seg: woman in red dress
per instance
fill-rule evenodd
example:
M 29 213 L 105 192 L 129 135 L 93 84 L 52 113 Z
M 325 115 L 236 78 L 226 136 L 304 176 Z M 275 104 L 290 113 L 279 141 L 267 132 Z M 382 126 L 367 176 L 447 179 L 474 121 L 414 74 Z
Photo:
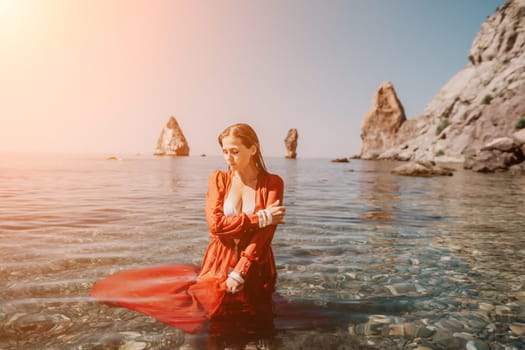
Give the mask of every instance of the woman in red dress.
M 214 171 L 209 178 L 205 212 L 211 239 L 206 251 L 200 268 L 189 265 L 172 265 L 120 272 L 96 283 L 90 295 L 100 300 L 137 310 L 190 333 L 208 330 L 211 334 L 222 335 L 265 330 L 271 332 L 273 325 L 272 298 L 277 274 L 271 244 L 277 225 L 284 223 L 285 208 L 282 204 L 284 186 L 281 178 L 267 171 L 262 156 L 257 135 L 248 124 L 235 124 L 225 129 L 218 137 L 229 171 Z

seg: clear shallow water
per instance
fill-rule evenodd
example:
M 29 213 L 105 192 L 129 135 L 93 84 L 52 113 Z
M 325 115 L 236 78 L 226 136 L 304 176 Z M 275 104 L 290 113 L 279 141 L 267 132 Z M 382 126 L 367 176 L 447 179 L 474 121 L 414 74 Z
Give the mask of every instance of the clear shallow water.
M 386 316 L 390 329 L 397 324 L 425 325 L 434 335 L 426 340 L 462 333 L 491 345 L 498 344 L 522 348 L 524 338 L 510 331 L 508 325 L 525 323 L 525 205 L 525 178 L 501 174 L 485 175 L 459 170 L 452 177 L 410 178 L 389 174 L 395 163 L 352 160 L 349 164 L 330 163 L 327 159 L 306 159 L 290 160 L 269 157 L 266 161 L 270 170 L 281 175 L 285 182 L 285 203 L 288 208 L 287 224 L 278 228 L 273 245 L 279 272 L 278 292 L 293 304 L 318 311 L 321 318 L 331 318 L 331 327 L 299 325 L 284 318 L 275 320 L 279 331 L 272 349 L 319 348 L 311 337 L 331 348 L 346 344 L 364 344 L 371 347 L 407 348 L 407 334 L 398 338 L 390 331 L 375 331 L 365 327 L 375 315 Z M 178 349 L 184 341 L 184 333 L 133 311 L 98 304 L 86 297 L 94 281 L 119 270 L 170 263 L 199 263 L 209 238 L 203 214 L 208 175 L 215 169 L 224 167 L 221 157 L 160 158 L 145 156 L 133 156 L 114 161 L 95 156 L 19 155 L 3 154 L 0 161 L 0 349 Z

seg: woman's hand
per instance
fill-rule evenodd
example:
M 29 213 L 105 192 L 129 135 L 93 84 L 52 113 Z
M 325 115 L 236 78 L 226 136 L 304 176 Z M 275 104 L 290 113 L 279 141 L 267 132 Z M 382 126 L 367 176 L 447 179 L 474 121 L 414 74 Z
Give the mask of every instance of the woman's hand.
M 272 224 L 276 225 L 279 224 L 285 224 L 284 217 L 285 217 L 286 207 L 284 206 L 280 206 L 280 201 L 278 200 L 273 203 L 269 205 L 265 208 L 269 211 L 272 216 Z
M 244 284 L 240 282 L 231 277 L 228 277 L 226 281 L 226 283 L 227 291 L 233 294 L 234 294 L 242 289 L 243 285 Z

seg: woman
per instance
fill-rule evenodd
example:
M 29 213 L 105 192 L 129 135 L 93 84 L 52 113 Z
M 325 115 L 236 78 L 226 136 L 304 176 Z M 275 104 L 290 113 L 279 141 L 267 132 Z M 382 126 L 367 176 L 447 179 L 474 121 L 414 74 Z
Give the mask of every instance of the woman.
M 229 171 L 215 171 L 209 178 L 205 212 L 211 238 L 200 268 L 188 265 L 173 265 L 121 272 L 96 283 L 90 295 L 100 300 L 116 304 L 140 311 L 191 333 L 205 330 L 203 326 L 209 322 L 211 333 L 218 335 L 234 332 L 250 332 L 257 329 L 265 328 L 270 331 L 272 327 L 272 299 L 276 278 L 276 268 L 271 243 L 277 225 L 284 223 L 285 209 L 282 205 L 283 191 L 283 180 L 278 176 L 267 172 L 255 131 L 248 124 L 235 124 L 225 129 L 219 136 L 218 140 L 229 168 Z

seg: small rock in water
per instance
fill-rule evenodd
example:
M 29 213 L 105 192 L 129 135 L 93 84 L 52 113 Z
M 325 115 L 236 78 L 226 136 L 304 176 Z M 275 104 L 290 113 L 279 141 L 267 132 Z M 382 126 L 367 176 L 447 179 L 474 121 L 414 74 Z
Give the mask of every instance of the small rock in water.
M 400 295 L 399 294 L 395 288 L 394 286 L 387 286 L 385 287 L 389 290 L 392 295 L 396 296 Z
M 418 337 L 427 338 L 432 337 L 435 332 L 435 331 L 426 327 L 422 327 L 418 329 L 417 335 Z
M 519 336 L 525 335 L 525 323 L 521 323 L 515 322 L 516 323 L 511 323 L 509 326 L 510 330 L 515 334 Z
M 483 302 L 479 304 L 479 307 L 481 310 L 492 311 L 494 310 L 494 305 L 489 303 L 487 303 Z
M 469 340 L 466 345 L 466 349 L 469 350 L 489 350 L 491 349 L 489 345 L 479 340 Z
M 121 335 L 117 333 L 109 333 L 111 334 L 106 334 L 101 337 L 99 341 L 100 345 L 106 348 L 110 349 L 120 347 L 120 345 L 124 343 L 124 337 Z
M 464 332 L 455 332 L 454 334 L 453 332 L 453 337 L 460 338 L 466 340 L 471 341 L 475 338 L 474 337 L 472 334 Z
M 352 272 L 346 272 L 348 273 L 344 273 L 352 279 L 356 279 L 357 276 L 356 273 Z
M 480 256 L 483 254 L 478 250 L 476 249 L 472 251 L 472 255 L 475 256 Z
M 369 318 L 369 322 L 375 324 L 387 324 L 391 322 L 391 318 L 389 316 L 383 315 L 371 315 Z
M 487 324 L 487 321 L 474 315 L 467 321 L 469 328 L 476 330 L 480 330 L 484 328 Z
M 147 343 L 145 342 L 141 342 L 129 341 L 131 342 L 127 342 L 118 348 L 120 349 L 118 350 L 142 350 L 146 348 L 147 347 Z
M 456 330 L 458 331 L 464 329 L 464 326 L 460 321 L 452 319 L 445 319 L 440 321 L 437 323 L 446 329 L 451 330 Z
M 254 343 L 250 343 L 245 346 L 244 350 L 258 350 L 258 348 L 256 344 Z
M 417 283 L 413 286 L 415 286 L 416 292 L 421 294 L 426 292 L 426 288 L 423 287 Z
M 137 338 L 141 336 L 141 333 L 132 331 L 122 331 L 124 332 L 120 332 L 120 334 L 129 338 Z
M 402 294 L 406 294 L 412 291 L 414 291 L 415 287 L 414 289 L 410 284 L 406 283 L 398 283 L 391 285 L 387 285 L 386 288 L 390 291 L 392 295 L 397 296 Z
M 427 344 L 421 344 L 417 346 L 416 350 L 434 350 L 434 349 L 431 345 Z
M 397 337 L 395 336 L 402 337 L 406 334 L 405 333 L 403 324 L 393 324 L 388 326 L 388 336 L 392 336 Z
M 491 323 L 486 326 L 486 330 L 490 333 L 494 333 L 495 332 L 497 328 L 495 324 Z
M 511 308 L 505 305 L 497 305 L 495 308 L 496 315 L 501 316 L 507 316 L 511 315 L 512 311 Z

